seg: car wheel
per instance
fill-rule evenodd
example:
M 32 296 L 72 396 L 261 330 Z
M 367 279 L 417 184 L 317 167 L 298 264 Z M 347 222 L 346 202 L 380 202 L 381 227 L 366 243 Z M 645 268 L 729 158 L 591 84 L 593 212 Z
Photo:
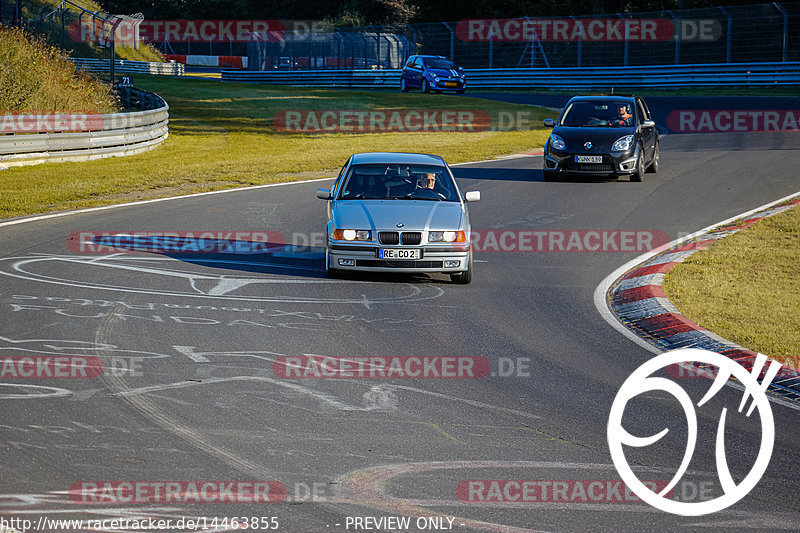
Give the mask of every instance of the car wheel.
M 647 170 L 651 173 L 657 173 L 659 168 L 659 144 L 660 143 L 656 142 L 654 150 L 654 155 L 653 160 Z
M 406 81 L 404 77 L 401 77 L 400 88 L 401 92 L 407 92 L 409 89 L 406 83 Z
M 457 284 L 470 284 L 472 280 L 473 262 L 472 253 L 470 252 L 468 260 L 468 267 L 467 271 L 450 274 L 451 282 Z
M 558 180 L 558 176 L 556 172 L 548 171 L 544 170 L 543 173 L 544 180 L 548 182 L 554 182 Z
M 637 159 L 635 172 L 630 176 L 630 181 L 635 182 L 641 182 L 645 171 L 644 164 L 643 149 L 639 149 L 639 155 Z
M 422 79 L 420 87 L 421 92 L 424 93 L 428 93 L 429 91 L 428 83 L 426 79 Z

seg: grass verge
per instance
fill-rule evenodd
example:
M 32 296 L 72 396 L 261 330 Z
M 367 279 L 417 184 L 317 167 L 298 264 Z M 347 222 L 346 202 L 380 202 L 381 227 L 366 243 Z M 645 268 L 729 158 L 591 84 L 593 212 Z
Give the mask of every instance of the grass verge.
M 711 248 L 696 253 L 670 271 L 665 280 L 664 287 L 667 296 L 683 314 L 697 323 L 727 339 L 798 368 L 800 353 L 800 272 L 797 265 L 800 254 L 800 208 L 796 207 L 761 221 L 714 244 Z
M 288 181 L 304 178 L 333 176 L 351 153 L 367 151 L 408 151 L 440 154 L 450 163 L 487 159 L 500 155 L 525 152 L 542 146 L 550 131 L 540 127 L 542 119 L 553 114 L 545 109 L 465 97 L 342 90 L 297 88 L 251 84 L 231 84 L 199 79 L 135 76 L 136 86 L 159 93 L 170 104 L 170 137 L 161 147 L 141 155 L 76 163 L 62 163 L 10 168 L 0 173 L 0 218 L 225 188 Z M 519 131 L 494 131 L 309 134 L 280 133 L 272 125 L 273 116 L 281 110 L 324 110 L 328 109 L 481 110 L 498 117 L 500 113 L 521 113 L 538 129 Z

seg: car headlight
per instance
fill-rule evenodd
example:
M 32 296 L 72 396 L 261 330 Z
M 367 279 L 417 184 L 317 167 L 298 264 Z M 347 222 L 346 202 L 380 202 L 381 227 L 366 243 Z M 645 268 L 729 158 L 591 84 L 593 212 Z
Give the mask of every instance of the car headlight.
M 628 151 L 631 147 L 633 143 L 633 139 L 634 139 L 633 135 L 627 135 L 616 140 L 612 146 L 611 151 L 619 151 L 623 152 Z
M 433 231 L 429 232 L 428 237 L 428 242 L 466 242 L 466 235 L 464 231 Z
M 556 150 L 565 150 L 566 146 L 564 140 L 560 136 L 555 134 L 551 134 L 550 141 L 551 147 Z
M 335 240 L 341 240 L 354 241 L 352 240 L 366 241 L 370 240 L 371 232 L 367 230 L 341 229 L 334 229 L 332 238 Z
M 433 80 L 437 82 L 439 81 L 439 77 L 437 75 L 433 74 L 432 76 Z

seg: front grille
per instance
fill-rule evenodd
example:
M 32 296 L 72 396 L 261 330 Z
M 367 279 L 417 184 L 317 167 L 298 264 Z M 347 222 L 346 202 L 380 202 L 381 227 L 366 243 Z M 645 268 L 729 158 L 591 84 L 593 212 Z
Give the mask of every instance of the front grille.
M 398 232 L 379 232 L 379 243 L 387 245 L 397 245 L 400 241 Z
M 439 261 L 421 260 L 416 261 L 410 260 L 384 260 L 358 259 L 355 266 L 370 267 L 399 268 L 408 268 L 431 269 L 443 268 L 443 263 L 440 259 Z
M 613 172 L 613 165 L 609 164 L 605 164 L 579 163 L 570 162 L 564 164 L 563 169 L 568 171 L 587 172 L 606 172 L 610 173 Z
M 421 232 L 403 232 L 401 236 L 403 245 L 419 245 L 421 242 Z

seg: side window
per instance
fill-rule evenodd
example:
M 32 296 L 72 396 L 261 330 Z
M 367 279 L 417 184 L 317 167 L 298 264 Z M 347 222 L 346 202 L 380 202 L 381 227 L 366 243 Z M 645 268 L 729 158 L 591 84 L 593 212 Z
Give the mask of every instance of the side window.
M 411 68 L 415 67 L 414 66 L 415 57 L 413 55 L 408 61 L 406 65 L 406 67 Z
M 341 169 L 335 181 L 332 189 L 332 193 L 336 194 L 341 186 L 342 184 L 342 180 L 344 173 L 345 169 L 349 166 L 352 156 L 346 161 L 346 162 Z
M 650 112 L 647 106 L 643 100 L 637 100 L 638 104 L 642 111 L 645 120 L 650 120 L 651 118 Z

